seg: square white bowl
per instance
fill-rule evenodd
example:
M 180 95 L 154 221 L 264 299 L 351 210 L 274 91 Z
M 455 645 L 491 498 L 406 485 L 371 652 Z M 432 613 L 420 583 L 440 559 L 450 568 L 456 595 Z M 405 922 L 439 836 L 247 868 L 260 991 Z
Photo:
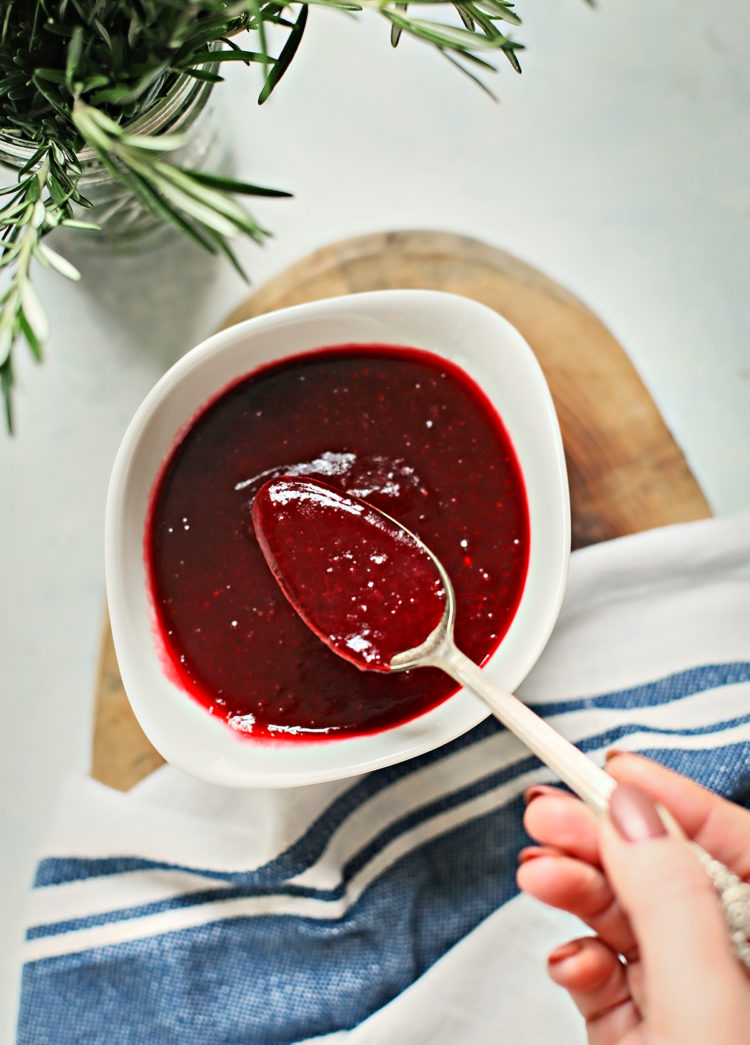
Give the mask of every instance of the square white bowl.
M 177 440 L 204 406 L 232 382 L 266 364 L 318 348 L 344 343 L 393 344 L 425 350 L 454 362 L 478 383 L 500 414 L 516 453 L 526 487 L 530 529 L 529 569 L 518 609 L 507 633 L 484 668 L 504 688 L 514 690 L 530 671 L 546 644 L 559 612 L 567 576 L 570 545 L 569 494 L 563 447 L 554 407 L 543 373 L 531 349 L 515 328 L 492 310 L 468 298 L 436 291 L 390 290 L 356 294 L 288 308 L 254 318 L 216 334 L 187 353 L 159 381 L 140 406 L 126 432 L 114 462 L 107 499 L 105 523 L 105 569 L 110 622 L 123 684 L 134 712 L 146 735 L 166 760 L 197 777 L 223 785 L 283 787 L 351 776 L 417 756 L 462 734 L 485 718 L 489 711 L 480 700 L 463 689 L 428 712 L 404 724 L 363 736 L 292 742 L 257 740 L 239 734 L 217 719 L 167 676 L 158 651 L 144 548 L 146 521 L 154 487 Z

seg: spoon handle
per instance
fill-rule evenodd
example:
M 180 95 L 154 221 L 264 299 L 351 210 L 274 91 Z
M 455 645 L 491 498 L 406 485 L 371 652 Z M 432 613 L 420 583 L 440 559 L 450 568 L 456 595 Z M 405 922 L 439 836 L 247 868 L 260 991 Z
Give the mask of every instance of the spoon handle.
M 615 781 L 585 754 L 560 734 L 516 697 L 495 684 L 482 669 L 467 657 L 452 643 L 443 645 L 435 662 L 437 666 L 479 697 L 490 707 L 497 718 L 572 789 L 588 805 L 597 813 L 606 813 Z

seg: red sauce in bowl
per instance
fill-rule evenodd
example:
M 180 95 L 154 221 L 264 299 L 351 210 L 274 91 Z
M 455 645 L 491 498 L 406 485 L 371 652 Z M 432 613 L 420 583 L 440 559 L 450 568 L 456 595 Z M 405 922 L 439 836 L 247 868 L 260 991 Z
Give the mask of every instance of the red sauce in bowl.
M 496 649 L 513 618 L 524 587 L 529 555 L 529 521 L 523 479 L 509 437 L 493 405 L 464 371 L 432 353 L 396 346 L 356 344 L 321 349 L 265 366 L 234 383 L 201 411 L 178 442 L 157 480 L 146 527 L 145 543 L 157 638 L 167 671 L 189 695 L 236 730 L 254 739 L 305 740 L 365 734 L 403 723 L 438 705 L 458 688 L 435 668 L 397 674 L 361 673 L 318 641 L 283 596 L 254 537 L 250 514 L 255 495 L 267 480 L 279 475 L 312 476 L 375 505 L 415 532 L 443 563 L 454 585 L 457 603 L 456 641 L 465 654 L 480 664 Z

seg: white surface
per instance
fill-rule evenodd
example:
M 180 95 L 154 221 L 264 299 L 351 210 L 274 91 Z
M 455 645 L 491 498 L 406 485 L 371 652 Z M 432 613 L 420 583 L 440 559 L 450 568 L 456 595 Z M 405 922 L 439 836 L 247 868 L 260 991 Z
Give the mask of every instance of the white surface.
M 522 78 L 504 65 L 493 83 L 502 100 L 496 106 L 438 55 L 407 41 L 392 53 L 384 24 L 316 10 L 298 57 L 269 103 L 258 110 L 253 72 L 235 68 L 221 93 L 239 174 L 295 191 L 294 201 L 261 201 L 255 212 L 276 234 L 263 250 L 242 243 L 239 249 L 257 285 L 311 250 L 340 237 L 390 228 L 433 227 L 474 235 L 515 254 L 567 285 L 597 312 L 629 351 L 718 514 L 750 503 L 750 79 L 745 53 L 750 35 L 750 6 L 739 0 L 709 8 L 695 0 L 602 0 L 595 11 L 579 0 L 519 1 L 526 51 Z M 43 272 L 36 282 L 55 326 L 42 369 L 19 363 L 16 439 L 0 438 L 2 485 L 2 789 L 2 984 L 0 1040 L 13 1041 L 22 906 L 53 797 L 64 774 L 85 771 L 89 761 L 92 694 L 103 601 L 102 539 L 104 495 L 114 451 L 139 400 L 170 363 L 213 330 L 247 291 L 227 266 L 180 244 L 144 257 L 117 260 L 79 259 L 85 278 L 79 287 Z

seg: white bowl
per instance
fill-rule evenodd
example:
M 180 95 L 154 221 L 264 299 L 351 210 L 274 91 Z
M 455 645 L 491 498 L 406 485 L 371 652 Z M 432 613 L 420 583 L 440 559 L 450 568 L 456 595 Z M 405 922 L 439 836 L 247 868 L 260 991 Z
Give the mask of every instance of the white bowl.
M 106 584 L 112 633 L 125 691 L 144 732 L 165 759 L 193 775 L 219 784 L 238 786 L 290 786 L 350 776 L 404 760 L 434 748 L 462 734 L 487 716 L 488 710 L 477 698 L 463 690 L 428 712 L 404 724 L 372 734 L 320 742 L 270 743 L 241 736 L 211 714 L 165 675 L 154 639 L 154 617 L 144 553 L 144 532 L 152 491 L 175 441 L 203 405 L 234 380 L 264 364 L 320 347 L 346 343 L 389 343 L 426 349 L 455 363 L 474 378 L 497 408 L 513 443 L 525 481 L 530 522 L 530 551 L 527 579 L 512 625 L 484 669 L 499 683 L 512 691 L 521 683 L 543 650 L 559 613 L 566 579 L 570 541 L 569 495 L 561 437 L 551 397 L 536 358 L 518 331 L 496 313 L 470 299 L 436 291 L 395 290 L 363 293 L 298 306 L 257 317 L 214 335 L 181 358 L 152 389 L 134 416 L 115 458 L 107 500 L 105 527 Z

